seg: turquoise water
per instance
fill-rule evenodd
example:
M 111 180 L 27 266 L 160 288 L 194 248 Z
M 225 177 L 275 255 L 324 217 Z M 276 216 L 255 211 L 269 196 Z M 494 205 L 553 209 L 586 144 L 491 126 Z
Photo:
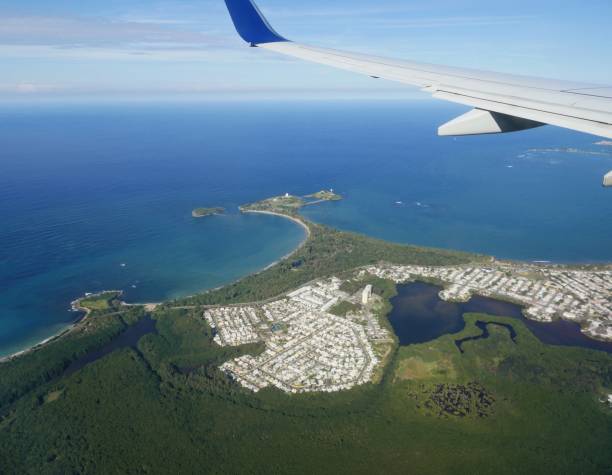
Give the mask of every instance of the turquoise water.
M 144 104 L 0 105 L 0 223 L 0 354 L 7 354 L 53 334 L 77 317 L 68 310 L 70 301 L 86 292 L 122 288 L 128 302 L 157 301 L 222 285 L 265 266 L 291 251 L 304 237 L 302 228 L 279 217 L 238 214 L 237 205 L 281 193 L 303 194 L 329 187 L 345 195 L 347 200 L 308 208 L 304 214 L 317 221 L 395 241 L 484 252 L 502 257 L 559 261 L 612 261 L 612 201 L 609 190 L 601 189 L 601 176 L 612 168 L 612 147 L 594 145 L 595 138 L 550 127 L 509 136 L 442 139 L 435 136 L 436 126 L 462 111 L 459 107 L 437 103 L 311 102 L 260 103 L 256 102 Z M 229 214 L 196 220 L 189 215 L 197 206 L 224 206 Z M 577 147 L 579 152 L 529 150 Z

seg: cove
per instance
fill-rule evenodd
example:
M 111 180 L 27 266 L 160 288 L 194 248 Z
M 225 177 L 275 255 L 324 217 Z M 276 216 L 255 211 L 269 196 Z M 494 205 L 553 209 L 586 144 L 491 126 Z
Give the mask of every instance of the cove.
M 397 295 L 391 299 L 392 310 L 388 317 L 401 345 L 407 345 L 431 341 L 445 334 L 453 334 L 462 330 L 465 326 L 463 315 L 467 313 L 479 313 L 521 320 L 540 341 L 547 344 L 588 348 L 612 353 L 612 343 L 594 340 L 581 333 L 579 325 L 573 322 L 559 320 L 549 323 L 533 321 L 523 317 L 521 306 L 490 298 L 475 295 L 470 301 L 464 303 L 446 302 L 439 298 L 438 293 L 443 289 L 435 285 L 419 282 L 397 285 Z

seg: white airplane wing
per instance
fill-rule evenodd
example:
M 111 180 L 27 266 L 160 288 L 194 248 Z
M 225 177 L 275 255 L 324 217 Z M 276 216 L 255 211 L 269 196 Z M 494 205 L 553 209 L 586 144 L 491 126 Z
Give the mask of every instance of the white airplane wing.
M 412 62 L 309 46 L 289 41 L 277 33 L 270 25 L 252 0 L 225 0 L 226 4 L 239 35 L 251 45 L 286 55 L 367 75 L 376 78 L 381 78 L 419 87 L 437 98 L 473 107 L 471 111 L 439 127 L 439 135 L 468 135 L 513 132 L 549 124 L 612 139 L 612 86 L 584 84 L 436 65 L 426 63 Z

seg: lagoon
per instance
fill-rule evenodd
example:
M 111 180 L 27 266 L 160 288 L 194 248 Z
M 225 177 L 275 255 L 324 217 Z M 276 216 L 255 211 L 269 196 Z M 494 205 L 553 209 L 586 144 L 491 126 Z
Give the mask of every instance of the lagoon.
M 602 342 L 589 338 L 581 333 L 579 324 L 560 320 L 549 323 L 537 322 L 524 317 L 520 306 L 487 297 L 475 296 L 465 303 L 446 302 L 440 299 L 438 295 L 442 288 L 435 285 L 419 282 L 397 285 L 397 296 L 391 299 L 392 310 L 388 317 L 401 345 L 407 345 L 428 342 L 446 334 L 459 333 L 465 326 L 463 315 L 467 313 L 478 313 L 509 318 L 507 323 L 511 328 L 512 320 L 521 320 L 537 338 L 544 343 L 555 345 L 583 347 L 612 353 L 612 342 Z

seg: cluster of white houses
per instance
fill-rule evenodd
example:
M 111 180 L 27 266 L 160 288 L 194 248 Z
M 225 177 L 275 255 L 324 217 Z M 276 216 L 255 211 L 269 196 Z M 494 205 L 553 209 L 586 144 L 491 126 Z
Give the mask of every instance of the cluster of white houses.
M 258 332 L 258 328 L 264 329 L 263 323 L 256 311 L 254 307 L 227 307 L 225 308 L 217 308 L 213 311 L 209 311 L 205 312 L 205 317 L 209 324 L 215 331 L 214 341 L 222 346 L 237 346 L 260 341 L 260 337 Z
M 382 326 L 372 308 L 380 298 L 372 296 L 372 287 L 368 286 L 351 295 L 341 290 L 342 280 L 333 278 L 318 281 L 289 293 L 285 298 L 259 305 L 251 305 L 208 308 L 203 315 L 215 332 L 214 341 L 221 346 L 235 346 L 253 343 L 263 343 L 266 349 L 257 356 L 247 355 L 225 362 L 220 368 L 245 387 L 254 391 L 271 386 L 289 393 L 341 391 L 371 381 L 376 367 L 380 364 L 382 348 L 393 341 L 388 330 Z M 386 265 L 369 266 L 359 272 L 363 275 L 370 274 L 400 283 L 416 280 L 432 280 L 446 286 L 439 294 L 445 300 L 465 301 L 475 294 L 513 301 L 524 306 L 526 317 L 543 321 L 559 318 L 580 322 L 584 333 L 599 339 L 612 341 L 612 271 L 571 270 L 553 266 L 493 262 L 484 266 L 458 266 L 436 267 Z M 347 313 L 340 317 L 329 312 L 340 302 L 350 302 Z
M 225 362 L 220 368 L 245 387 L 254 391 L 273 386 L 288 393 L 341 391 L 371 381 L 376 367 L 380 362 L 380 356 L 375 353 L 373 342 L 392 341 L 388 331 L 381 327 L 376 317 L 364 306 L 353 314 L 340 317 L 328 312 L 337 303 L 343 300 L 359 301 L 364 297 L 360 291 L 357 296 L 351 296 L 340 290 L 341 280 L 333 278 L 303 287 L 289 294 L 286 298 L 259 306 L 214 307 L 206 310 L 204 316 L 216 333 L 214 339 L 221 346 L 231 346 L 262 341 L 265 345 L 265 352 L 256 356 L 247 355 Z
M 491 265 L 479 267 L 434 267 L 382 265 L 367 267 L 367 272 L 382 278 L 390 279 L 398 283 L 421 279 L 431 279 L 441 283 L 446 287 L 440 293 L 440 298 L 451 301 L 467 301 L 474 294 L 498 298 L 515 302 L 525 307 L 524 313 L 526 317 L 541 321 L 549 321 L 558 318 L 580 322 L 584 333 L 592 337 L 603 340 L 612 340 L 612 270 L 572 270 L 551 266 L 505 263 L 491 263 Z

